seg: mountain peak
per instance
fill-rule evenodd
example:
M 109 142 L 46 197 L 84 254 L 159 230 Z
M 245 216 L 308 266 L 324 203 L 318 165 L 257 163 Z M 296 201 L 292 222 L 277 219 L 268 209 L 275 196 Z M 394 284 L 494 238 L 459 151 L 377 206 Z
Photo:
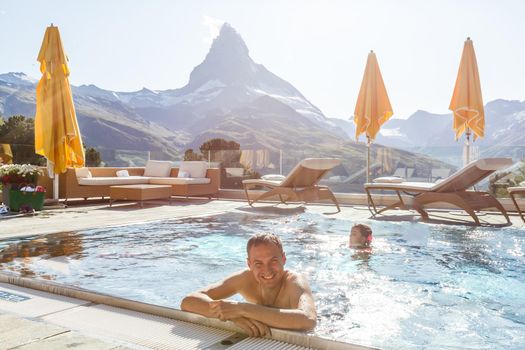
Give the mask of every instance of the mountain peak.
M 188 84 L 185 88 L 191 91 L 197 89 L 208 81 L 217 80 L 227 85 L 250 85 L 255 80 L 254 76 L 258 70 L 257 66 L 250 57 L 248 48 L 244 41 L 234 28 L 226 22 L 221 28 L 219 36 L 215 38 L 207 55 L 203 62 L 199 65 L 195 67 L 190 76 L 190 80 Z
M 142 88 L 142 89 L 137 92 L 140 94 L 156 94 L 154 95 L 159 94 L 156 91 L 149 89 L 145 87 Z
M 29 76 L 22 72 L 8 72 L 10 73 L 0 74 L 0 81 L 3 81 L 7 83 L 14 84 L 22 86 L 31 86 L 35 85 L 38 81 L 38 80 Z
M 249 51 L 247 46 L 242 38 L 238 32 L 228 23 L 224 23 L 221 28 L 219 36 L 215 38 L 209 51 L 208 56 L 214 56 L 216 55 L 223 56 L 226 54 L 230 56 L 245 57 L 249 56 Z

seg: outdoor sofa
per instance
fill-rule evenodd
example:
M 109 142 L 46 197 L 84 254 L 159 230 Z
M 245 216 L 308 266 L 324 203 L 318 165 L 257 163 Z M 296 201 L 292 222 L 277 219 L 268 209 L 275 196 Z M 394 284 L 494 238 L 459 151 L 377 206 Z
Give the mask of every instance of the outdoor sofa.
M 210 198 L 219 191 L 220 183 L 220 168 L 208 168 L 208 164 L 202 161 L 188 162 L 182 162 L 180 168 L 172 167 L 172 162 L 158 161 L 148 161 L 146 167 L 128 167 L 124 168 L 106 167 L 68 168 L 67 173 L 59 175 L 59 197 L 66 200 L 74 198 L 109 197 L 111 186 L 143 184 L 172 185 L 172 196 L 206 196 Z

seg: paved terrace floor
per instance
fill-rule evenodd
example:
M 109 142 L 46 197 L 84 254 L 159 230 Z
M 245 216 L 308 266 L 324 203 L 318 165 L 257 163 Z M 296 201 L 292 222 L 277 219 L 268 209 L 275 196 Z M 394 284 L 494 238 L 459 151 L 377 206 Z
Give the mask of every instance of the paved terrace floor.
M 182 335 L 172 330 L 186 327 L 183 322 L 93 303 L 82 300 L 55 295 L 0 282 L 0 349 L 62 349 L 72 347 L 82 349 L 225 349 L 220 340 L 236 335 L 232 332 L 206 327 L 192 335 Z M 45 210 L 34 215 L 18 215 L 0 216 L 0 239 L 39 235 L 66 231 L 196 216 L 205 216 L 238 210 L 254 212 L 286 212 L 300 205 L 273 205 L 265 203 L 258 205 L 256 209 L 251 208 L 241 201 L 229 200 L 179 199 L 169 205 L 164 201 L 149 201 L 141 209 L 137 204 L 124 202 L 115 204 L 111 209 L 106 202 L 71 202 L 68 208 Z M 392 211 L 386 215 L 372 219 L 367 207 L 359 206 L 343 206 L 341 212 L 334 214 L 335 206 L 308 205 L 306 211 L 326 214 L 334 218 L 351 218 L 361 222 L 369 220 L 420 221 L 417 213 L 410 211 Z M 469 216 L 459 211 L 437 210 L 430 211 L 431 223 L 473 224 Z M 306 349 L 299 346 L 292 346 L 266 339 L 247 338 L 242 340 L 247 348 Z M 480 216 L 482 223 L 505 225 L 505 219 L 497 214 L 487 213 Z M 516 227 L 524 226 L 519 216 L 511 214 L 512 225 Z M 241 348 L 238 343 L 229 349 Z M 353 349 L 363 348 L 347 346 Z M 8 298 L 21 299 L 13 301 Z

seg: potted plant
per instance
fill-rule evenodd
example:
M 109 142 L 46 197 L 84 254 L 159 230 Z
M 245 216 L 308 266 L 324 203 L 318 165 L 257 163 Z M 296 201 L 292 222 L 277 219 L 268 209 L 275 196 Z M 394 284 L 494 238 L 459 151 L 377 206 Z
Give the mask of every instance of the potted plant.
M 37 181 L 40 171 L 38 167 L 33 165 L 27 164 L 7 164 L 0 166 L 0 181 L 3 185 L 2 192 L 2 200 L 5 205 L 9 207 L 9 192 L 11 188 L 20 186 L 24 184 L 36 186 Z

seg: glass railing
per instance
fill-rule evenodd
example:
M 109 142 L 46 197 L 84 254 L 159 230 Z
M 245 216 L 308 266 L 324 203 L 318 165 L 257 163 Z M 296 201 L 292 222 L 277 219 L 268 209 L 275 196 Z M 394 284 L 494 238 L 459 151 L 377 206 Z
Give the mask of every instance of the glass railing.
M 410 150 L 405 150 L 377 145 L 371 145 L 369 163 L 367 168 L 367 156 L 366 147 L 352 147 L 344 148 L 337 154 L 327 154 L 321 151 L 315 152 L 299 152 L 263 150 L 242 150 L 237 153 L 244 154 L 243 160 L 250 159 L 234 166 L 225 166 L 220 164 L 220 159 L 214 159 L 220 167 L 225 168 L 221 180 L 221 188 L 242 188 L 242 179 L 261 176 L 268 174 L 281 174 L 286 175 L 302 160 L 306 158 L 339 158 L 342 164 L 334 168 L 324 176 L 320 183 L 329 187 L 335 193 L 364 193 L 364 185 L 367 181 L 367 171 L 369 181 L 383 177 L 401 177 L 404 181 L 415 182 L 429 182 L 434 183 L 448 177 L 461 168 L 466 160 L 466 154 L 463 146 L 458 144 L 450 147 L 415 148 Z M 510 186 L 514 186 L 525 180 L 525 166 L 523 162 L 525 155 L 525 146 L 503 146 L 483 147 L 471 146 L 469 156 L 471 161 L 481 158 L 500 157 L 507 157 L 512 158 L 514 166 L 498 172 L 476 184 L 476 189 L 488 191 L 500 197 L 508 196 L 506 188 Z
M 216 150 L 187 154 L 189 160 L 204 160 L 209 162 L 211 167 L 221 168 L 221 189 L 242 189 L 242 181 L 246 179 L 257 178 L 270 174 L 278 174 L 287 175 L 304 158 L 339 158 L 342 164 L 334 168 L 322 178 L 321 184 L 330 187 L 334 193 L 364 193 L 364 182 L 370 181 L 382 177 L 398 176 L 409 182 L 435 182 L 446 178 L 462 167 L 465 161 L 465 147 L 459 143 L 449 147 L 416 147 L 400 149 L 373 144 L 370 149 L 370 157 L 368 167 L 366 147 L 350 143 L 341 147 L 336 154 L 328 154 L 321 149 L 317 152 L 312 150 L 295 152 L 290 150 L 264 149 Z M 508 196 L 506 188 L 517 185 L 525 180 L 525 146 L 502 146 L 480 147 L 476 145 L 470 147 L 470 159 L 475 160 L 480 158 L 499 157 L 511 157 L 514 165 L 487 178 L 476 185 L 477 189 L 488 191 L 502 197 Z M 149 159 L 173 161 L 177 167 L 183 159 L 183 155 L 170 157 L 160 151 L 143 151 L 100 148 L 86 147 L 86 165 L 105 167 L 130 167 L 145 166 Z M 45 159 L 35 154 L 33 145 L 21 144 L 0 144 L 0 157 L 2 162 L 27 163 L 38 165 L 46 165 Z
M 242 189 L 242 180 L 247 179 L 259 178 L 268 174 L 282 174 L 282 152 L 265 149 L 244 150 L 231 150 L 209 151 L 207 157 L 210 162 L 210 166 L 221 168 L 221 188 L 226 189 Z

